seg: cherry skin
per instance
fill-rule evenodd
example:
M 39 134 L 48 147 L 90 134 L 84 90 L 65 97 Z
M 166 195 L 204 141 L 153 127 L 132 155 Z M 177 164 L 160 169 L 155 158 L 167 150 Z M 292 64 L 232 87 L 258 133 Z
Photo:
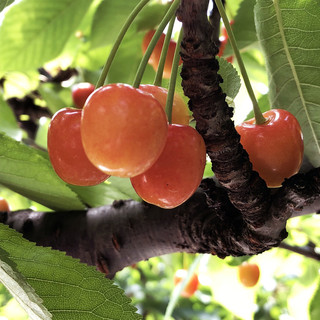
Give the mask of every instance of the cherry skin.
M 165 145 L 167 136 L 168 126 L 166 114 L 160 104 L 152 95 L 145 93 L 141 90 L 125 84 L 110 84 L 102 87 L 96 90 L 88 99 L 83 109 L 81 129 L 82 140 L 86 154 L 92 163 L 99 169 L 108 174 L 121 177 L 132 177 L 140 174 L 150 168 L 159 157 Z
M 164 149 L 160 156 L 152 167 L 143 173 L 131 179 L 132 185 L 137 193 L 144 201 L 166 209 L 177 207 L 191 197 L 198 187 L 202 179 L 206 160 L 206 148 L 202 137 L 195 129 L 189 126 L 173 125 L 169 125 L 167 141 Z
M 163 78 L 165 78 L 169 79 L 171 75 L 172 66 L 174 54 L 176 46 L 176 42 L 175 41 L 171 39 L 169 43 L 169 45 L 165 62 L 163 73 Z M 149 64 L 154 68 L 155 72 L 158 68 L 160 58 L 162 49 L 164 43 L 165 35 L 166 34 L 162 33 L 149 59 Z M 145 35 L 142 44 L 142 51 L 144 54 L 152 38 L 155 33 L 155 30 L 149 30 Z M 182 62 L 181 58 L 179 64 L 179 66 Z
M 95 89 L 95 86 L 92 84 L 87 82 L 83 82 L 81 83 L 75 84 L 72 88 L 72 97 L 75 107 L 82 109 L 84 105 L 86 100 L 89 96 Z
M 81 123 L 81 114 L 82 110 L 68 108 L 64 108 L 55 113 L 50 123 L 48 131 L 48 151 L 51 163 L 58 176 L 64 181 L 70 184 L 82 186 L 89 186 L 96 185 L 106 180 L 109 176 L 97 169 L 89 160 L 85 153 L 82 145 L 80 125 Z
M 191 297 L 197 290 L 199 285 L 199 281 L 198 276 L 195 272 L 191 277 L 189 281 L 181 293 L 181 296 L 187 298 Z M 186 278 L 188 271 L 184 269 L 179 269 L 175 272 L 174 277 L 174 285 L 176 286 Z
M 260 125 L 255 124 L 255 120 L 253 118 L 235 127 L 241 138 L 240 142 L 249 155 L 250 160 L 254 168 L 265 181 L 268 187 L 280 187 L 285 179 L 290 177 L 298 172 L 302 163 L 304 146 L 301 129 L 298 121 L 292 114 L 285 110 L 279 109 L 275 109 L 267 111 L 263 114 L 267 121 Z
M 189 114 L 189 110 L 186 104 L 182 98 L 178 93 L 174 93 L 174 97 L 172 109 L 172 123 L 177 124 L 185 125 L 189 125 L 190 116 Z M 167 89 L 157 86 L 148 84 L 142 84 L 139 88 L 145 92 L 147 92 L 153 95 L 159 102 L 163 108 L 165 110 L 168 91 Z
M 258 265 L 254 263 L 251 263 L 245 262 L 238 267 L 238 277 L 240 282 L 246 287 L 252 287 L 256 285 L 259 279 L 260 275 L 260 269 Z
M 10 208 L 9 204 L 6 199 L 5 199 L 1 197 L 0 198 L 0 212 L 9 212 L 10 210 Z

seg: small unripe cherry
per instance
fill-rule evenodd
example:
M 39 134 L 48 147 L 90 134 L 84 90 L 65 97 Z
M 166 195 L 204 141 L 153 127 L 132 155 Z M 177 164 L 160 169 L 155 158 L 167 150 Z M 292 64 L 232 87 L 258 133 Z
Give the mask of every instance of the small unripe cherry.
M 6 199 L 5 199 L 1 197 L 0 198 L 0 212 L 9 212 L 10 210 L 10 208 L 9 204 Z
M 246 287 L 252 287 L 256 285 L 259 279 L 260 275 L 260 269 L 258 265 L 254 263 L 251 263 L 245 262 L 239 266 L 238 269 L 238 277 L 240 282 Z
M 92 84 L 88 82 L 82 82 L 75 84 L 72 88 L 72 97 L 75 107 L 82 109 L 87 99 L 91 93 L 95 90 L 95 86 Z

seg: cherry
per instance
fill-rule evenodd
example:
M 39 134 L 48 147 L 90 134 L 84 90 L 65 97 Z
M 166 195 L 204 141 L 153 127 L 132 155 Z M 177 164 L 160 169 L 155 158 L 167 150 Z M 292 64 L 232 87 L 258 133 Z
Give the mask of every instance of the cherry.
M 264 117 L 268 120 L 264 123 L 259 125 L 255 123 L 255 119 L 250 119 L 235 127 L 241 137 L 240 141 L 244 148 L 246 150 L 253 165 L 253 169 L 258 172 L 260 176 L 264 179 L 269 187 L 280 187 L 285 178 L 290 177 L 298 172 L 302 163 L 304 146 L 303 145 L 303 139 L 301 129 L 298 121 L 292 114 L 285 110 L 279 109 L 274 109 L 263 113 Z
M 1 197 L 0 198 L 0 212 L 9 212 L 10 210 L 10 208 L 9 204 L 6 199 L 5 199 Z
M 91 93 L 95 90 L 95 86 L 92 84 L 87 82 L 84 82 L 76 84 L 72 87 L 72 97 L 74 104 L 77 108 L 82 109 L 84 105 L 86 100 Z
M 260 275 L 260 269 L 258 265 L 254 263 L 251 263 L 245 262 L 238 267 L 238 277 L 240 282 L 246 287 L 252 287 L 256 285 L 259 279 Z
M 170 41 L 166 58 L 164 67 L 163 76 L 165 78 L 169 79 L 171 75 L 171 72 L 174 54 L 176 46 L 176 42 L 174 40 L 170 40 Z M 155 71 L 158 69 L 159 62 L 162 49 L 165 37 L 165 33 L 162 33 L 149 59 L 149 64 L 151 64 Z M 145 35 L 142 44 L 142 50 L 144 54 L 155 32 L 155 30 L 149 30 Z M 182 62 L 181 58 L 179 64 L 179 66 Z
M 199 281 L 198 276 L 195 272 L 191 277 L 189 281 L 181 293 L 181 296 L 187 298 L 191 297 L 197 290 L 199 285 Z M 174 285 L 176 286 L 186 278 L 188 271 L 184 269 L 179 269 L 175 272 L 174 277 Z
M 187 125 L 189 124 L 190 117 L 189 112 L 189 110 L 186 104 L 182 98 L 178 93 L 174 93 L 174 99 L 172 109 L 172 123 L 176 124 Z M 153 95 L 159 102 L 164 109 L 165 111 L 167 97 L 168 93 L 168 90 L 164 88 L 158 86 L 146 84 L 142 84 L 139 88 L 145 92 L 147 92 Z
M 121 177 L 132 177 L 140 174 L 150 168 L 159 157 L 165 145 L 167 136 L 168 126 L 166 114 L 160 104 L 152 95 L 145 93 L 141 90 L 125 84 L 111 84 L 99 88 L 89 97 L 83 109 L 81 129 L 82 140 L 86 154 L 92 163 L 99 169 L 108 174 Z
M 168 135 L 165 147 L 160 156 L 151 168 L 143 173 L 131 179 L 131 182 L 135 190 L 140 197 L 147 202 L 163 208 L 174 208 L 186 201 L 195 191 L 198 187 L 202 179 L 206 160 L 206 148 L 202 137 L 195 129 L 189 126 L 173 125 L 169 125 Z
M 223 26 L 221 29 L 221 37 L 219 38 L 220 40 L 220 46 L 218 56 L 221 57 L 222 57 L 225 49 L 228 42 L 228 35 L 225 27 Z M 228 57 L 227 56 L 226 60 L 231 63 L 232 63 L 234 58 L 232 55 Z M 230 25 L 232 25 L 234 22 L 235 21 L 230 21 Z
M 55 113 L 50 123 L 48 131 L 48 151 L 51 163 L 58 176 L 67 183 L 82 186 L 89 186 L 98 184 L 106 180 L 109 176 L 97 169 L 89 160 L 85 153 L 82 145 L 80 125 L 81 123 L 81 114 L 82 110 L 68 108 L 64 108 Z

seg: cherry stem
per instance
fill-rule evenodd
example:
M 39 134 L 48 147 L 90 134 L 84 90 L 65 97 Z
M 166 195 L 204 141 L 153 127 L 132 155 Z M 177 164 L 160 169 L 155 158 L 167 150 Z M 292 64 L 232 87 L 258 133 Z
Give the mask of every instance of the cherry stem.
M 266 120 L 262 113 L 260 109 L 257 101 L 252 87 L 246 70 L 239 50 L 236 41 L 230 24 L 228 19 L 223 5 L 221 0 L 215 0 L 215 2 L 219 11 L 220 15 L 222 19 L 228 35 L 228 37 L 232 47 L 238 63 L 242 77 L 246 87 L 248 93 L 253 105 L 253 108 L 256 124 L 262 124 L 266 122 Z
M 114 44 L 106 62 L 101 73 L 96 85 L 96 88 L 103 86 L 106 80 L 107 75 L 110 69 L 111 65 L 123 39 L 127 31 L 138 14 L 143 8 L 150 0 L 141 0 L 138 4 L 133 10 L 128 17 L 121 29 Z
M 167 116 L 169 124 L 173 123 L 172 122 L 172 109 L 174 97 L 176 82 L 178 71 L 180 56 L 180 46 L 183 36 L 183 29 L 181 29 L 179 35 L 176 46 L 173 60 L 171 74 L 169 82 L 167 99 L 166 102 L 166 107 L 165 109 Z
M 170 42 L 173 29 L 175 20 L 176 17 L 174 16 L 173 15 L 168 26 L 168 28 L 164 41 L 160 57 L 158 67 L 153 84 L 156 86 L 162 86 L 162 82 L 163 72 L 166 60 L 166 58 Z
M 136 88 L 138 88 L 141 82 L 144 72 L 154 48 L 160 37 L 164 29 L 169 22 L 172 17 L 175 16 L 175 13 L 180 3 L 180 0 L 175 0 L 171 5 L 161 22 L 158 27 L 148 46 L 148 47 L 141 61 L 139 66 L 132 86 Z

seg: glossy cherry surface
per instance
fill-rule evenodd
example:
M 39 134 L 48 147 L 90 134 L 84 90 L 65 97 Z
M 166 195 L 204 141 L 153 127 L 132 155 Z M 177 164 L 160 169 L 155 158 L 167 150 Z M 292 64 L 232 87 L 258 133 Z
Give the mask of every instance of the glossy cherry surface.
M 250 119 L 235 127 L 241 137 L 240 141 L 244 148 L 248 153 L 254 169 L 266 182 L 269 187 L 277 187 L 281 186 L 285 178 L 288 178 L 298 172 L 302 163 L 304 146 L 301 128 L 298 121 L 292 114 L 285 110 L 279 109 L 272 109 L 262 114 L 268 121 L 260 125 L 255 124 L 255 119 Z
M 145 172 L 131 179 L 131 182 L 135 190 L 140 197 L 147 202 L 163 208 L 174 208 L 186 201 L 195 191 L 198 187 L 202 179 L 206 160 L 206 148 L 202 137 L 195 129 L 189 126 L 173 125 L 169 125 L 168 135 L 165 147 L 160 156 L 151 168 Z
M 174 93 L 174 97 L 172 109 L 172 123 L 177 124 L 185 125 L 189 125 L 190 116 L 188 107 L 182 98 L 178 93 Z M 157 86 L 149 84 L 142 84 L 139 88 L 145 92 L 147 92 L 153 95 L 159 102 L 164 109 L 165 111 L 167 97 L 168 93 L 168 90 L 162 87 Z
M 99 169 L 108 174 L 121 177 L 133 177 L 149 169 L 159 157 L 165 145 L 168 128 L 167 117 L 161 105 L 152 95 L 145 93 L 141 90 L 125 84 L 110 84 L 96 90 L 88 99 L 83 109 L 81 131 L 84 148 L 87 155 L 91 162 Z
M 87 186 L 96 185 L 106 180 L 109 176 L 97 169 L 89 160 L 85 153 L 82 145 L 80 125 L 81 123 L 81 114 L 82 110 L 69 108 L 65 108 L 58 111 L 51 120 L 48 132 L 48 151 L 51 163 L 56 172 L 61 179 L 70 184 L 82 186 Z

